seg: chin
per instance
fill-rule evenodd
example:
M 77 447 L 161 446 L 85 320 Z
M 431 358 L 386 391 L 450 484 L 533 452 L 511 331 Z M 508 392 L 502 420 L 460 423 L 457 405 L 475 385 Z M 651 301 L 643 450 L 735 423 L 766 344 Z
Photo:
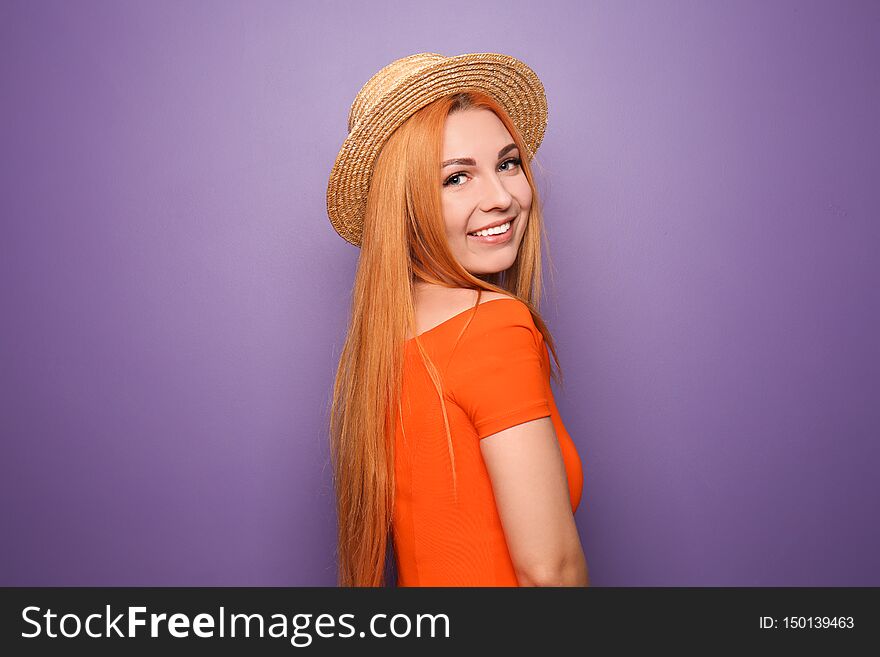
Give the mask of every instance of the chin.
M 471 266 L 467 266 L 466 268 L 471 274 L 478 275 L 486 275 L 497 274 L 510 268 L 515 261 L 515 251 L 513 256 L 509 258 L 505 258 L 495 261 L 490 265 L 484 262 L 479 264 L 475 263 Z

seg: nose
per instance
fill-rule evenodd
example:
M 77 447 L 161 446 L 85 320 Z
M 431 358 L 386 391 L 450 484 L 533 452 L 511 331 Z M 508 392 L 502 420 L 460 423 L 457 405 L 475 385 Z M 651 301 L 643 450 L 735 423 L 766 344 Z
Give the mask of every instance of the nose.
M 485 181 L 481 209 L 482 212 L 488 213 L 495 209 L 506 210 L 510 205 L 512 200 L 512 196 L 506 187 L 501 177 L 497 175 L 483 177 Z

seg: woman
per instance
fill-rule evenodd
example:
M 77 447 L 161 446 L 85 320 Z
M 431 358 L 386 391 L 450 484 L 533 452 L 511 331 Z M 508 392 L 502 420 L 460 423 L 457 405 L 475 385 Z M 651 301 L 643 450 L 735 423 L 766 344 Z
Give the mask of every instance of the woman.
M 349 131 L 330 176 L 326 205 L 332 225 L 343 238 L 361 248 L 353 293 L 351 319 L 336 375 L 330 421 L 331 450 L 337 499 L 339 584 L 343 586 L 384 586 L 387 550 L 394 548 L 399 586 L 588 586 L 587 567 L 573 516 L 582 495 L 582 463 L 559 417 L 550 386 L 549 348 L 560 369 L 552 338 L 536 309 L 540 298 L 542 218 L 529 163 L 543 138 L 548 112 L 542 84 L 533 71 L 513 57 L 488 52 L 448 57 L 424 52 L 393 62 L 374 75 L 359 92 L 349 114 Z

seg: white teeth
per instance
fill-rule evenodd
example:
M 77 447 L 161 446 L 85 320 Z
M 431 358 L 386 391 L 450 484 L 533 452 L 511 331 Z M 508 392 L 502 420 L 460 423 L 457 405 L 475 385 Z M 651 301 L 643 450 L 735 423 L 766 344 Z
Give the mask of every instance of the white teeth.
M 477 236 L 486 236 L 493 235 L 502 234 L 506 232 L 510 229 L 511 221 L 501 225 L 493 228 L 486 229 L 473 233 L 469 233 L 470 235 Z

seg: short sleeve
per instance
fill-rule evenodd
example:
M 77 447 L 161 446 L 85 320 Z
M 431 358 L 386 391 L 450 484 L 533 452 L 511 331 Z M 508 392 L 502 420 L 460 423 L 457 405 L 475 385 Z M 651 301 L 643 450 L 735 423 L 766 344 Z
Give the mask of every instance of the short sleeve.
M 548 391 L 549 373 L 544 370 L 544 343 L 534 326 L 529 310 L 523 303 L 514 304 L 489 302 L 483 310 L 489 310 L 473 332 L 468 330 L 457 351 L 453 379 L 452 396 L 472 422 L 480 439 L 519 424 L 551 415 Z

